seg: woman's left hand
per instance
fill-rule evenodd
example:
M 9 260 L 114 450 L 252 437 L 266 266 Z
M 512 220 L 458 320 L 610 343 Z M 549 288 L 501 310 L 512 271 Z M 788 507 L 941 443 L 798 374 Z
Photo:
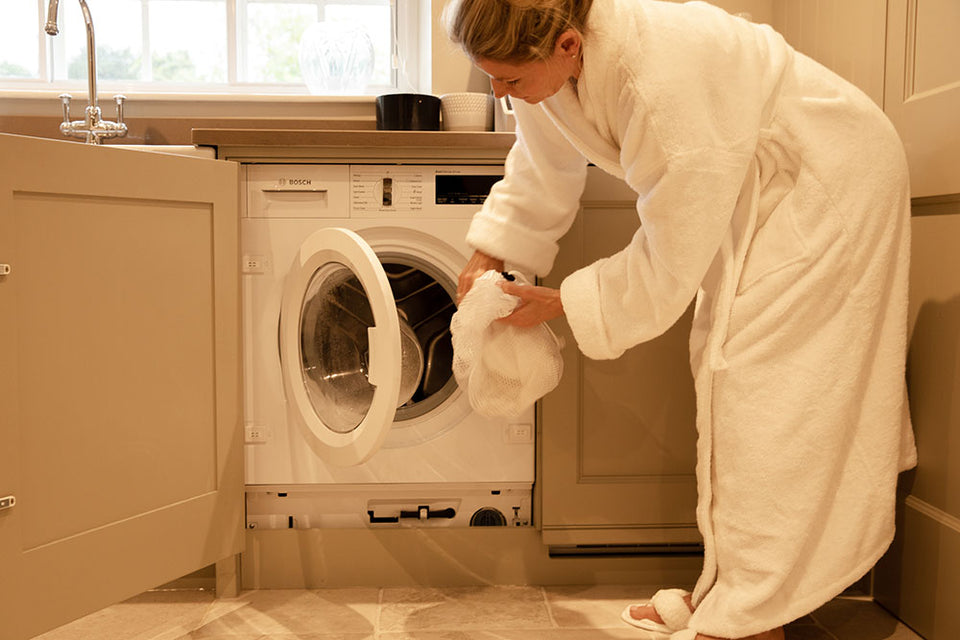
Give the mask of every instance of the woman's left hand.
M 506 281 L 499 284 L 505 293 L 519 297 L 520 302 L 513 312 L 498 321 L 520 327 L 531 327 L 560 316 L 564 314 L 559 290 L 547 287 L 530 285 Z

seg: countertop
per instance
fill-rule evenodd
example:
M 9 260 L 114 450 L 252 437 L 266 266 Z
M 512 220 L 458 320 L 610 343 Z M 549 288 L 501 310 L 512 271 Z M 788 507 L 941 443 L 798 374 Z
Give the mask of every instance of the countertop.
M 273 162 L 309 159 L 349 160 L 353 161 L 414 160 L 422 162 L 443 160 L 502 161 L 515 140 L 515 135 L 511 132 L 392 131 L 374 130 L 330 130 L 258 129 L 196 128 L 192 130 L 192 144 L 215 147 L 219 158 L 243 161 L 264 161 Z

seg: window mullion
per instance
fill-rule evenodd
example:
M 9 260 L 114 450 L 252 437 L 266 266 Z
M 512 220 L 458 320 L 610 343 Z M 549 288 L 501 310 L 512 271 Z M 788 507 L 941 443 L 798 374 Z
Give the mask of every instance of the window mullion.
M 153 80 L 152 50 L 150 42 L 150 0 L 141 0 L 141 69 L 140 76 L 143 81 L 149 82 Z
M 241 76 L 245 76 L 245 69 L 242 65 L 243 51 L 245 47 L 245 20 L 245 5 L 244 0 L 227 0 L 226 4 L 227 16 L 227 82 L 231 85 L 238 83 Z
M 39 38 L 38 55 L 38 72 L 40 80 L 46 82 L 52 82 L 50 64 L 48 54 L 48 44 L 47 39 L 43 25 L 46 25 L 46 8 L 44 0 L 36 0 L 37 9 L 39 21 L 36 37 Z

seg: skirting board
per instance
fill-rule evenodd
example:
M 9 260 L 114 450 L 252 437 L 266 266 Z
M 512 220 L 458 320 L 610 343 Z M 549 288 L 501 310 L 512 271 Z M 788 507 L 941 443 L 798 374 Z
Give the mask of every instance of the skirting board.
M 875 599 L 918 633 L 929 640 L 952 640 L 960 637 L 960 608 L 956 607 L 960 599 L 960 520 L 953 516 L 913 496 L 907 496 L 898 514 L 897 535 L 888 553 L 877 565 L 875 583 Z
M 548 548 L 542 544 L 539 531 L 534 528 L 504 529 L 491 527 L 455 529 L 303 529 L 247 530 L 246 551 L 241 555 L 243 589 L 314 588 L 358 586 L 465 586 L 492 585 L 627 584 L 692 587 L 702 568 L 702 557 L 658 555 L 590 557 L 550 557 Z

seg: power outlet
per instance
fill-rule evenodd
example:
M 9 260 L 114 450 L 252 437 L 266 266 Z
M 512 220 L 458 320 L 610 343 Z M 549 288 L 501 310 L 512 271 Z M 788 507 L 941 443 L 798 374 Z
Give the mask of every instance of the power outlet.
M 256 444 L 268 442 L 270 436 L 269 431 L 266 427 L 258 425 L 247 425 L 245 428 L 245 443 L 250 444 Z
M 526 423 L 514 423 L 506 426 L 505 431 L 505 439 L 507 443 L 525 444 L 532 443 L 534 438 L 533 431 L 533 425 Z
M 269 257 L 261 255 L 244 255 L 241 262 L 241 273 L 246 274 L 261 274 L 268 273 L 271 269 L 272 265 Z

